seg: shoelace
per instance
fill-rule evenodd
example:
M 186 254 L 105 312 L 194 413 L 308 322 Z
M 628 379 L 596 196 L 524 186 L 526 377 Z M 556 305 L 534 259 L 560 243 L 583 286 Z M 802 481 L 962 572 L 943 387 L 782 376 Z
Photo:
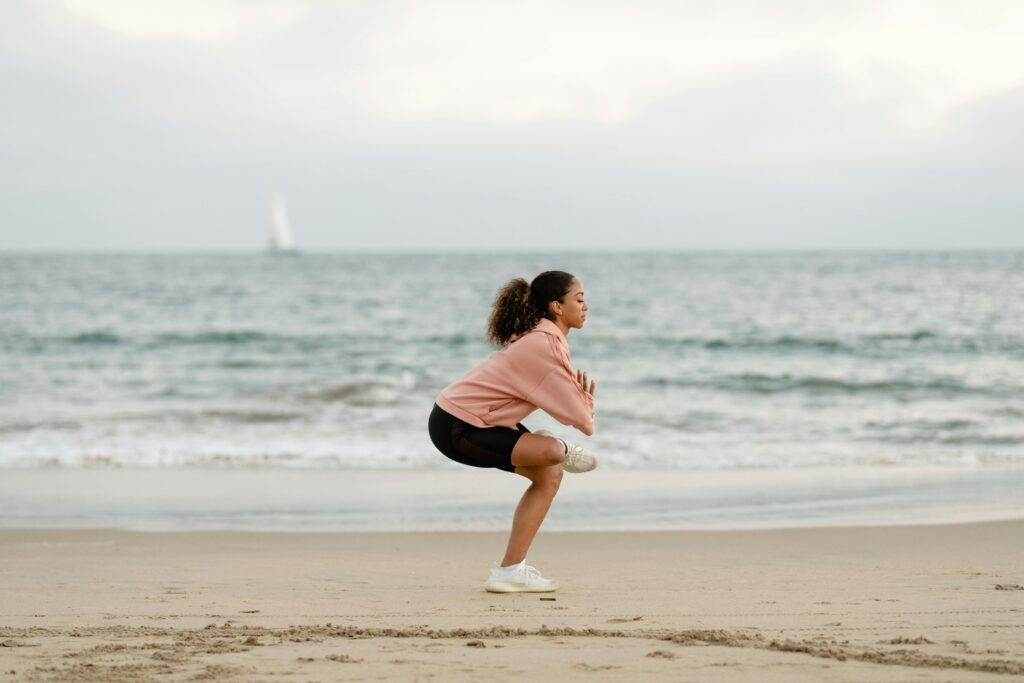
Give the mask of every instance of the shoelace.
M 577 444 L 571 444 L 567 454 L 566 455 L 566 459 L 571 464 L 577 464 L 579 459 L 583 456 L 583 448 Z
M 540 580 L 544 580 L 540 572 L 535 568 L 526 564 L 524 570 L 528 577 Z

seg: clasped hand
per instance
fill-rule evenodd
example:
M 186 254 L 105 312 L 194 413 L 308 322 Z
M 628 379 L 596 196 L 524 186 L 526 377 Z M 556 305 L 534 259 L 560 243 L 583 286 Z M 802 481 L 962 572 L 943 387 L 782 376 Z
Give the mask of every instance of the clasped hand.
M 597 382 L 590 380 L 588 388 L 588 380 L 587 373 L 581 370 L 577 370 L 577 381 L 585 392 L 593 396 Z

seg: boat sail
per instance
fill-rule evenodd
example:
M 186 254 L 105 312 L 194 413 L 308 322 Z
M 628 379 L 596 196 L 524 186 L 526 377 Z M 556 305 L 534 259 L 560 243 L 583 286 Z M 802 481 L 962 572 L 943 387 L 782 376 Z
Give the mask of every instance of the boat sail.
M 271 195 L 271 226 L 270 251 L 274 253 L 294 253 L 296 249 L 292 232 L 283 200 L 279 193 L 275 191 Z

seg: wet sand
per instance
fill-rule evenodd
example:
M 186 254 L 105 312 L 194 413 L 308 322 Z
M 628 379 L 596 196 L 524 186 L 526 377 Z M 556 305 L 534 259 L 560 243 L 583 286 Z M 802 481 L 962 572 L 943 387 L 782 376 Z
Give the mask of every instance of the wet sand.
M 489 680 L 854 681 L 1024 681 L 1024 520 L 928 526 L 847 527 L 743 531 L 541 532 L 528 561 L 562 584 L 554 594 L 492 595 L 480 587 L 492 559 L 499 559 L 506 536 L 495 533 L 380 533 L 140 532 L 109 530 L 0 530 L 0 681 L 168 681 Z

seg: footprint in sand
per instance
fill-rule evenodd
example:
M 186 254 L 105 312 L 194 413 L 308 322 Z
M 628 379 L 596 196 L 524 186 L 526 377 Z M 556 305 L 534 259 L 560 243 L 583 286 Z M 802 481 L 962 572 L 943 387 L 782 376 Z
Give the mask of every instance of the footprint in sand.
M 345 654 L 334 654 L 325 656 L 325 659 L 332 661 L 343 663 L 359 663 L 363 661 L 361 658 L 354 658 L 349 655 Z
M 578 663 L 572 666 L 574 669 L 591 672 L 619 669 L 624 667 L 613 665 L 591 665 L 584 663 Z
M 0 647 L 10 648 L 17 647 L 36 647 L 41 644 L 35 643 L 25 643 L 13 640 L 14 639 L 8 639 L 0 642 Z

